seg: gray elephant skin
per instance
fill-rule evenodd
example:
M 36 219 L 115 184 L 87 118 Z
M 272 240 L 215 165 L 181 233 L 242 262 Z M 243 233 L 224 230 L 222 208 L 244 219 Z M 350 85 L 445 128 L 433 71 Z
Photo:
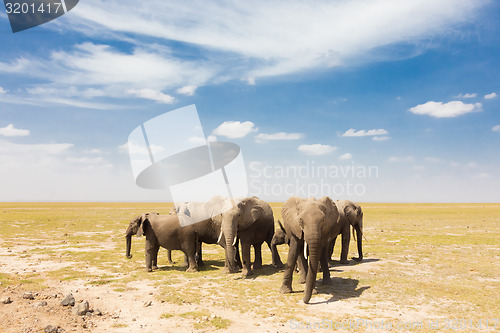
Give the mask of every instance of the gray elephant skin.
M 148 213 L 138 216 L 130 222 L 129 226 L 126 232 L 126 257 L 130 259 L 132 257 L 131 252 L 131 238 L 134 234 L 146 236 L 145 247 L 146 270 L 151 271 L 157 268 L 157 257 L 160 246 L 170 250 L 182 250 L 187 257 L 188 261 L 188 266 L 187 271 L 192 272 L 197 271 L 197 264 L 195 258 L 196 247 L 198 240 L 198 235 L 193 226 L 181 227 L 177 215 L 167 215 L 161 216 L 155 213 Z
M 238 238 L 241 245 L 242 271 L 243 276 L 247 276 L 252 274 L 252 269 L 250 259 L 250 249 L 253 245 L 255 253 L 255 260 L 253 264 L 253 269 L 258 269 L 262 267 L 262 258 L 261 249 L 262 243 L 266 242 L 271 250 L 272 256 L 272 264 L 278 268 L 281 262 L 278 252 L 271 247 L 271 242 L 274 235 L 274 219 L 271 207 L 265 202 L 256 197 L 250 197 L 233 204 L 221 214 L 211 217 L 215 220 L 221 221 L 221 233 L 219 237 L 220 242 L 224 244 L 226 255 L 225 261 L 226 271 L 232 273 L 237 272 L 238 268 L 235 260 L 238 251 L 237 244 Z
M 316 276 L 320 262 L 323 273 L 323 283 L 327 284 L 331 282 L 327 255 L 328 245 L 332 241 L 336 226 L 339 229 L 339 213 L 335 204 L 329 197 L 324 197 L 316 200 L 315 198 L 305 199 L 297 197 L 291 197 L 285 203 L 282 209 L 283 225 L 287 236 L 290 241 L 290 246 L 286 265 L 282 285 L 279 291 L 282 293 L 288 293 L 292 292 L 292 283 L 293 271 L 298 258 L 301 262 L 306 272 L 306 282 L 303 300 L 305 304 L 309 303 L 316 281 Z
M 357 240 L 358 257 L 351 258 L 356 261 L 361 261 L 363 258 L 362 244 L 363 230 L 363 213 L 362 208 L 358 204 L 348 200 L 337 200 L 335 202 L 340 216 L 339 221 L 341 228 L 338 230 L 329 246 L 328 257 L 331 260 L 335 244 L 336 238 L 340 233 L 342 236 L 342 240 L 340 262 L 342 264 L 348 264 L 348 255 L 350 240 L 350 229 L 352 225 L 354 240 Z M 357 238 L 354 234 L 354 231 L 356 231 Z

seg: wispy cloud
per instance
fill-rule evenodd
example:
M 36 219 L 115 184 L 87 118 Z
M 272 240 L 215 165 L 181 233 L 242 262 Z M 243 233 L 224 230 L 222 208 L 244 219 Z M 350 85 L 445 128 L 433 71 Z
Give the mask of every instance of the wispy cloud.
M 485 99 L 492 99 L 497 97 L 497 94 L 494 92 L 491 93 L 484 96 Z
M 387 135 L 388 134 L 387 130 L 383 129 L 360 130 L 357 131 L 354 129 L 350 129 L 341 135 L 344 137 L 357 137 L 370 136 L 374 136 Z
M 5 94 L 7 92 L 4 88 L 0 86 L 0 94 Z
M 339 159 L 344 161 L 347 160 L 351 160 L 353 158 L 352 154 L 348 153 L 344 153 L 346 154 L 341 154 L 343 155 L 339 156 Z
M 249 133 L 254 132 L 258 130 L 255 126 L 253 122 L 249 121 L 242 122 L 238 121 L 225 121 L 214 130 L 212 134 L 223 136 L 230 138 L 242 138 L 249 134 Z
M 259 134 L 255 137 L 255 141 L 259 143 L 263 143 L 268 141 L 285 140 L 298 140 L 304 138 L 304 134 L 300 133 L 295 133 L 277 132 L 279 133 L 267 134 L 263 133 Z
M 8 126 L 1 128 L 0 129 L 0 135 L 6 136 L 9 137 L 28 136 L 30 133 L 30 131 L 25 129 L 19 129 L 15 128 L 13 124 L 9 124 Z
M 375 136 L 371 139 L 374 141 L 386 141 L 391 139 L 391 137 L 387 136 Z
M 500 125 L 497 125 L 493 127 L 492 130 L 492 131 L 499 132 L 500 132 Z
M 338 149 L 337 148 L 329 145 L 319 144 L 313 144 L 309 145 L 303 144 L 298 147 L 298 151 L 308 155 L 314 155 L 318 156 L 321 155 L 325 155 L 333 152 Z
M 395 163 L 406 163 L 415 161 L 413 156 L 399 157 L 393 156 L 388 158 L 388 162 Z
M 460 116 L 469 113 L 482 111 L 482 103 L 468 104 L 464 103 L 461 101 L 452 101 L 447 103 L 430 101 L 429 102 L 422 104 L 416 106 L 409 109 L 410 112 L 419 115 L 426 115 L 431 116 L 437 118 L 447 118 Z
M 455 96 L 453 97 L 455 98 L 459 98 L 457 99 L 464 98 L 475 98 L 477 97 L 477 93 L 461 93 Z
M 193 85 L 189 85 L 180 88 L 175 91 L 179 94 L 180 94 L 188 96 L 192 96 L 194 95 L 197 88 L 198 87 Z
M 159 103 L 171 104 L 175 102 L 175 98 L 172 96 L 163 93 L 159 91 L 157 91 L 150 89 L 141 89 L 137 90 L 131 89 L 126 92 L 128 93 L 141 98 L 153 100 Z

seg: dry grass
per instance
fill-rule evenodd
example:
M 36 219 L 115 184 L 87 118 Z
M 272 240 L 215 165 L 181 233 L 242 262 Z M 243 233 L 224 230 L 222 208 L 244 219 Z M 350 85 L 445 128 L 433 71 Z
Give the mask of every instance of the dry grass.
M 144 238 L 133 238 L 132 259 L 126 260 L 124 233 L 130 220 L 139 213 L 152 210 L 166 215 L 172 205 L 159 203 L 0 203 L 0 248 L 4 249 L 2 256 L 36 261 L 57 262 L 59 266 L 35 272 L 16 272 L 1 266 L 0 281 L 2 287 L 17 285 L 32 290 L 42 290 L 53 281 L 81 281 L 85 286 L 110 286 L 120 291 L 134 291 L 134 281 L 145 281 L 155 287 L 157 300 L 178 305 L 196 305 L 200 312 L 175 316 L 176 320 L 192 320 L 195 329 L 225 329 L 234 323 L 223 316 L 199 321 L 200 317 L 209 316 L 215 308 L 254 316 L 256 322 L 270 316 L 276 325 L 288 323 L 290 319 L 305 320 L 330 320 L 344 322 L 358 318 L 391 320 L 403 322 L 409 318 L 422 319 L 442 318 L 475 320 L 500 318 L 500 204 L 362 204 L 365 218 L 365 259 L 362 264 L 332 267 L 333 286 L 318 286 L 319 293 L 312 301 L 325 301 L 320 304 L 305 305 L 301 302 L 303 287 L 294 280 L 295 293 L 284 295 L 278 293 L 282 278 L 282 272 L 270 266 L 271 256 L 267 246 L 263 246 L 264 268 L 248 279 L 242 278 L 240 274 L 226 275 L 222 273 L 224 253 L 220 247 L 213 245 L 204 247 L 205 266 L 197 273 L 186 273 L 180 265 L 184 256 L 178 251 L 173 253 L 174 264 L 166 264 L 165 250 L 160 250 L 159 263 L 160 269 L 152 273 L 144 272 Z M 277 219 L 281 219 L 281 203 L 271 203 Z M 286 261 L 287 246 L 283 245 L 279 248 L 282 261 Z M 171 314 L 157 315 L 165 321 Z M 334 256 L 338 259 L 340 250 L 337 246 Z

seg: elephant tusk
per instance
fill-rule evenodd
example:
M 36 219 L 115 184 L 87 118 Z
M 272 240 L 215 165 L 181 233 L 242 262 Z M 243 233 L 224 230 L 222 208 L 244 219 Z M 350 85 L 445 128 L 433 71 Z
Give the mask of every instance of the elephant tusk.
M 307 261 L 308 258 L 307 253 L 307 242 L 304 241 L 304 257 Z
M 220 242 L 222 238 L 222 233 L 223 235 L 222 229 L 218 238 L 217 243 L 221 243 Z
M 237 242 L 237 236 L 235 236 L 233 242 L 232 246 L 235 246 Z

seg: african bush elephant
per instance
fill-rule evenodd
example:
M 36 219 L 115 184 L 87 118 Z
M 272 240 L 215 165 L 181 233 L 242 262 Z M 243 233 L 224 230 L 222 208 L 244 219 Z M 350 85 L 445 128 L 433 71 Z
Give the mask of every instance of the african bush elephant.
M 342 236 L 342 243 L 340 263 L 344 264 L 348 264 L 348 255 L 350 240 L 350 227 L 353 226 L 353 235 L 355 240 L 354 230 L 356 230 L 357 236 L 358 258 L 354 257 L 352 259 L 356 261 L 361 261 L 363 258 L 362 244 L 363 230 L 363 211 L 359 205 L 349 200 L 337 200 L 335 202 L 340 216 L 339 221 L 341 228 L 337 234 L 335 234 L 333 239 L 329 246 L 328 253 L 328 257 L 330 260 L 333 253 L 336 238 L 340 233 Z
M 219 241 L 224 244 L 226 252 L 226 271 L 232 273 L 237 272 L 238 269 L 235 258 L 237 257 L 238 250 L 237 245 L 238 239 L 241 244 L 242 274 L 245 276 L 252 275 L 252 270 L 250 260 L 250 247 L 254 246 L 255 258 L 252 268 L 257 269 L 262 268 L 262 263 L 261 246 L 263 242 L 267 242 L 272 254 L 272 265 L 279 266 L 280 261 L 278 252 L 272 249 L 271 243 L 274 233 L 274 219 L 271 207 L 265 202 L 256 197 L 251 197 L 235 202 L 228 200 L 218 202 L 214 207 L 221 205 L 227 205 L 223 210 L 218 209 L 224 213 L 213 216 L 213 219 L 221 221 L 221 232 L 219 237 Z
M 157 269 L 157 257 L 160 246 L 170 250 L 182 250 L 187 257 L 188 261 L 188 266 L 187 271 L 192 272 L 197 271 L 197 266 L 195 258 L 196 247 L 198 239 L 197 231 L 191 226 L 181 227 L 177 215 L 168 215 L 160 216 L 155 213 L 149 213 L 138 216 L 130 222 L 129 226 L 126 232 L 126 257 L 130 259 L 132 256 L 130 252 L 131 248 L 131 238 L 134 234 L 146 236 L 145 249 L 146 269 L 149 273 L 153 268 Z
M 284 227 L 286 234 L 290 241 L 290 246 L 282 285 L 279 291 L 282 293 L 288 293 L 292 292 L 292 277 L 294 268 L 298 258 L 302 261 L 303 267 L 307 270 L 305 291 L 303 299 L 304 303 L 308 303 L 311 297 L 316 281 L 316 277 L 319 261 L 323 271 L 323 283 L 327 284 L 331 282 L 328 264 L 327 251 L 329 242 L 332 240 L 333 231 L 339 220 L 339 213 L 336 206 L 328 196 L 317 200 L 313 198 L 308 199 L 304 199 L 297 197 L 291 197 L 285 203 L 282 209 L 282 214 L 284 221 Z

